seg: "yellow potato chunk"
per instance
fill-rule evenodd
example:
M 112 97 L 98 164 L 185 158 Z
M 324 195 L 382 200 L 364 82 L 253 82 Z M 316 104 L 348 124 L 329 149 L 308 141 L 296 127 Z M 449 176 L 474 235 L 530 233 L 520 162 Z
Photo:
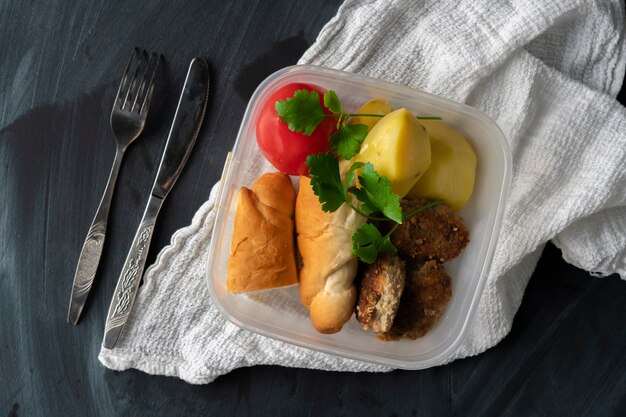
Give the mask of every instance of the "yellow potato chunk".
M 422 120 L 421 122 L 427 130 L 430 141 L 432 157 L 432 162 L 424 174 L 407 194 L 412 197 L 420 197 L 430 199 L 441 199 L 454 210 L 461 210 L 469 200 L 473 191 L 476 173 L 477 157 L 469 142 L 459 131 L 439 120 Z
M 374 99 L 368 101 L 359 107 L 354 113 L 357 114 L 374 114 L 385 115 L 391 112 L 393 107 L 387 102 L 380 99 Z M 362 116 L 356 116 L 349 119 L 348 124 L 363 124 L 367 126 L 369 131 L 381 119 L 380 117 Z
M 386 115 L 372 128 L 363 143 L 359 154 L 355 157 L 356 161 L 372 163 L 378 174 L 386 176 L 389 180 L 393 189 L 401 198 L 405 196 L 427 169 L 431 161 L 431 150 L 427 132 L 423 125 L 419 123 L 415 116 L 405 108 L 401 108 Z

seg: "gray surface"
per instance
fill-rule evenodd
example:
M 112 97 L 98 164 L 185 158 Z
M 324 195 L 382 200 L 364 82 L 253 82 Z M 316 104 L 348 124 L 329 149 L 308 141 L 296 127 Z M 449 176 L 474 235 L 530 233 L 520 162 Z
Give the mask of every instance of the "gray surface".
M 212 70 L 212 89 L 206 122 L 187 166 L 160 214 L 148 259 L 150 263 L 175 230 L 188 224 L 221 172 L 223 160 L 234 139 L 249 96 L 260 81 L 276 69 L 294 63 L 336 11 L 339 1 L 324 2 L 198 1 L 85 1 L 79 2 L 3 2 L 0 6 L 0 303 L 0 416 L 207 415 L 626 415 L 626 318 L 626 285 L 615 277 L 598 280 L 564 263 L 555 247 L 549 246 L 531 282 L 511 335 L 499 346 L 478 357 L 419 372 L 398 371 L 387 374 L 347 374 L 264 366 L 238 370 L 206 386 L 191 386 L 173 378 L 150 376 L 134 370 L 120 373 L 105 370 L 97 359 L 108 304 L 150 189 L 189 60 L 197 54 L 208 59 Z M 108 125 L 108 116 L 125 59 L 134 45 L 161 52 L 166 59 L 145 134 L 129 149 L 121 171 L 98 278 L 79 327 L 65 324 L 69 291 L 80 248 L 104 188 L 115 147 Z

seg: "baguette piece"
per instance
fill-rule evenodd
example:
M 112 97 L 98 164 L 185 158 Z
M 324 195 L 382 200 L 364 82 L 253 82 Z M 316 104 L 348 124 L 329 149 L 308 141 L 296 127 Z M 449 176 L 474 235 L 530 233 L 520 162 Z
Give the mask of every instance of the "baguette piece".
M 242 187 L 238 195 L 227 275 L 227 288 L 229 292 L 240 293 L 297 284 L 297 271 L 295 262 L 293 217 L 296 195 L 295 190 L 288 175 L 281 173 L 268 173 L 260 177 L 250 189 Z
M 313 192 L 309 178 L 302 176 L 296 204 L 296 226 L 298 247 L 303 264 L 299 274 L 299 288 L 301 301 L 305 307 L 309 308 L 311 320 L 315 329 L 321 333 L 335 333 L 341 330 L 342 326 L 351 318 L 356 304 L 356 288 L 353 282 L 357 272 L 358 262 L 351 250 L 353 233 L 367 220 L 346 205 L 342 205 L 338 210 L 332 213 L 323 212 L 317 196 Z

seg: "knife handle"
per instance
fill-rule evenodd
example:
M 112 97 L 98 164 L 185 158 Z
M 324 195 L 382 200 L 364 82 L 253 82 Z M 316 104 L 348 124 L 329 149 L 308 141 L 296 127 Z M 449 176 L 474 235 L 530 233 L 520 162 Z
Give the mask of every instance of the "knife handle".
M 115 346 L 123 328 L 127 321 L 136 297 L 143 273 L 156 219 L 163 201 L 159 197 L 151 196 L 125 262 L 116 286 L 107 317 L 103 342 L 105 348 L 111 349 Z

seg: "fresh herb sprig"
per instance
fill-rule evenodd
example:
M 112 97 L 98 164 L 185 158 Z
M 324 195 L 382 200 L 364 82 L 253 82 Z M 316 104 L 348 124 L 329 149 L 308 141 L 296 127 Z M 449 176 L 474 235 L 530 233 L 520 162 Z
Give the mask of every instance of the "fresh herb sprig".
M 311 178 L 311 185 L 325 212 L 334 212 L 345 204 L 368 220 L 376 222 L 385 221 L 396 223 L 384 236 L 374 224 L 367 223 L 356 230 L 352 237 L 352 251 L 361 261 L 372 264 L 380 253 L 396 253 L 396 249 L 391 240 L 391 236 L 402 222 L 423 210 L 438 205 L 441 201 L 430 203 L 408 214 L 402 211 L 399 196 L 393 192 L 390 181 L 384 176 L 378 174 L 371 163 L 354 162 L 346 173 L 345 181 L 341 178 L 338 156 L 350 160 L 357 154 L 368 132 L 368 126 L 361 124 L 347 124 L 348 118 L 358 116 L 381 118 L 385 115 L 347 113 L 335 91 L 330 90 L 323 95 L 323 105 L 331 114 L 327 113 L 321 105 L 319 93 L 302 89 L 296 91 L 293 96 L 275 103 L 275 109 L 282 122 L 287 123 L 289 130 L 310 136 L 324 119 L 333 118 L 337 119 L 337 130 L 329 139 L 332 152 L 309 155 L 306 160 Z M 418 119 L 440 120 L 440 117 L 418 117 Z M 359 187 L 353 185 L 357 176 L 357 170 Z M 357 204 L 352 196 L 356 197 Z
M 326 114 L 320 103 L 320 95 L 315 91 L 309 91 L 302 89 L 296 91 L 293 96 L 284 100 L 280 100 L 275 103 L 275 109 L 282 122 L 287 123 L 289 129 L 310 136 L 318 125 L 326 118 L 337 118 L 337 131 L 329 138 L 330 148 L 343 158 L 347 160 L 352 159 L 358 152 L 368 132 L 368 127 L 363 124 L 347 124 L 348 118 L 357 116 L 381 118 L 385 115 L 369 114 L 347 113 L 334 90 L 330 90 L 323 95 L 324 106 L 333 114 Z M 440 120 L 440 117 L 416 117 L 419 119 Z
M 352 236 L 352 252 L 363 262 L 370 264 L 375 262 L 379 253 L 396 253 L 396 249 L 391 240 L 391 235 L 394 233 L 401 223 L 397 223 L 384 235 L 372 224 L 367 223 L 359 228 Z M 403 219 L 408 219 L 420 212 L 437 206 L 444 201 L 438 200 L 424 205 L 407 214 L 403 212 Z
M 403 221 L 423 210 L 438 205 L 442 201 L 436 201 L 423 206 L 410 213 L 404 213 L 401 208 L 399 196 L 394 192 L 388 179 L 378 174 L 371 163 L 354 162 L 347 171 L 345 182 L 341 179 L 338 157 L 331 152 L 309 155 L 306 161 L 311 177 L 311 185 L 322 206 L 322 210 L 326 212 L 334 212 L 345 203 L 358 213 L 371 221 L 391 221 L 396 223 L 389 232 L 384 235 L 372 224 L 365 224 L 355 231 L 352 237 L 352 251 L 361 261 L 372 264 L 380 253 L 395 253 L 396 249 L 390 239 L 392 234 Z M 361 170 L 358 176 L 359 188 L 353 186 L 357 170 Z M 360 202 L 358 206 L 353 202 L 352 195 Z

